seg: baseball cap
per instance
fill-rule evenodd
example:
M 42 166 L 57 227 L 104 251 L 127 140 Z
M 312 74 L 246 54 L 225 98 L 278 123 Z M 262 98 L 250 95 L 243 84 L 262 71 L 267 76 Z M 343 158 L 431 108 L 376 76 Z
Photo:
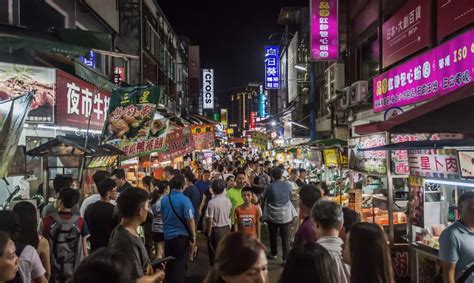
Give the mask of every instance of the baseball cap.
M 3 231 L 12 234 L 19 231 L 19 219 L 18 215 L 14 212 L 9 210 L 0 210 L 0 231 Z

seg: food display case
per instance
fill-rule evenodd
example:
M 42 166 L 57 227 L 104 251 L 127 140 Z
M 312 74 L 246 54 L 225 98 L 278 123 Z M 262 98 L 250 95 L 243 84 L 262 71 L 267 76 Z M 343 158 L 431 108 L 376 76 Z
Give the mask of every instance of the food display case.
M 458 207 L 458 198 L 465 192 L 474 190 L 474 182 L 466 175 L 472 166 L 472 159 L 468 160 L 470 164 L 462 165 L 462 159 L 464 152 L 454 149 L 435 149 L 430 150 L 409 150 L 410 161 L 410 174 L 409 183 L 410 189 L 409 212 L 409 233 L 411 252 L 411 276 L 414 282 L 426 283 L 433 282 L 433 276 L 439 273 L 441 263 L 439 259 L 439 237 L 445 228 L 452 224 L 459 218 Z

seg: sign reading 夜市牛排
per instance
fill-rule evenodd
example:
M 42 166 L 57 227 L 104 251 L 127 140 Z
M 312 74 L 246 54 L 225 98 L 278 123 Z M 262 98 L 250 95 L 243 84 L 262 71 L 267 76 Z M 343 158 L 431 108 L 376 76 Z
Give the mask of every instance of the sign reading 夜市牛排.
M 474 55 L 474 28 L 467 32 L 446 42 L 441 45 L 426 52 L 374 78 L 373 88 L 374 112 L 379 112 L 392 107 L 400 107 L 424 101 L 434 97 L 438 95 L 442 95 L 457 89 L 471 82 L 473 77 Z

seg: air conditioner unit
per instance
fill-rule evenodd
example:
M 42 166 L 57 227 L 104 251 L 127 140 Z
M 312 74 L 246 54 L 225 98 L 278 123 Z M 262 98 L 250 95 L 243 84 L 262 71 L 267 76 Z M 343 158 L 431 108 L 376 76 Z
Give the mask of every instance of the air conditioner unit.
M 350 104 L 353 105 L 360 103 L 367 95 L 368 93 L 368 82 L 366 81 L 355 81 L 351 86 L 351 93 Z
M 350 103 L 351 95 L 351 87 L 349 86 L 342 89 L 342 96 L 340 100 L 340 105 L 339 105 L 341 109 L 345 109 L 345 108 L 349 107 Z
M 329 68 L 325 70 L 325 75 L 327 87 L 329 94 L 329 101 L 333 101 L 337 99 L 337 91 L 341 91 L 344 87 L 345 85 L 344 70 L 344 64 L 340 63 L 335 63 L 328 67 Z

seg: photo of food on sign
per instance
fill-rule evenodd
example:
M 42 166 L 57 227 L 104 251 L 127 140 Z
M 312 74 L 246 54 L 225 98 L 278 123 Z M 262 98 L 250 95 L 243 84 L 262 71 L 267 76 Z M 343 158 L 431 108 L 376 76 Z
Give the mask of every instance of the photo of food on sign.
M 106 135 L 108 140 L 119 139 L 136 139 L 142 137 L 146 137 L 152 121 L 151 114 L 153 114 L 154 109 L 153 105 L 146 104 L 144 105 L 129 105 L 125 107 L 117 107 L 110 115 L 109 122 Z
M 105 142 L 109 143 L 124 142 L 133 142 L 146 140 L 153 124 L 156 132 L 163 128 L 159 123 L 153 123 L 156 110 L 156 106 L 159 101 L 161 94 L 155 86 L 136 86 L 134 87 L 127 87 L 114 89 L 110 101 L 108 116 L 103 134 Z
M 27 119 L 27 121 L 34 122 L 54 122 L 53 117 L 53 111 L 55 103 L 55 79 L 56 77 L 54 69 L 39 67 L 4 63 L 0 63 L 0 101 L 11 99 L 25 94 L 32 91 L 35 92 Z

